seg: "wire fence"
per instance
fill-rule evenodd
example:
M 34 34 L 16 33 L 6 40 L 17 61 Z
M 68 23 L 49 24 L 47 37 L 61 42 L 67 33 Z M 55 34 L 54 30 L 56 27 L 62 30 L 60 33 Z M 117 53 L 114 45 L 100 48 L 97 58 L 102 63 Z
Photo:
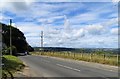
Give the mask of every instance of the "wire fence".
M 34 52 L 31 54 L 36 55 L 42 55 L 51 56 L 60 57 L 73 59 L 77 60 L 81 60 L 91 62 L 93 62 L 105 64 L 116 65 L 116 66 L 119 65 L 119 59 L 120 55 L 118 54 L 102 54 L 88 53 L 77 53 L 71 52 L 67 51 L 69 52 L 66 51 L 64 52 Z

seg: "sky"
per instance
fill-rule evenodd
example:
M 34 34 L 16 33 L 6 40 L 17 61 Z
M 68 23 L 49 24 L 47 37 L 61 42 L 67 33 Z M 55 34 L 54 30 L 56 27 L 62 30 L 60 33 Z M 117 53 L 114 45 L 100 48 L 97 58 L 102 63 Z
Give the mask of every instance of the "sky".
M 87 0 L 81 1 L 83 0 L 45 0 L 41 0 L 37 1 L 33 0 L 22 0 L 18 2 L 19 1 L 13 0 L 5 0 L 1 2 L 0 9 L 1 7 L 0 14 L 1 14 L 0 18 L 0 22 L 7 24 L 9 24 L 9 19 L 12 19 L 13 21 L 12 25 L 21 30 L 24 34 L 28 43 L 32 46 L 35 47 L 39 47 L 41 43 L 40 42 L 41 31 L 45 32 L 44 33 L 44 41 L 43 43 L 45 47 L 59 47 L 78 48 L 118 48 L 118 34 L 119 36 L 118 29 L 118 1 L 120 0 L 100 0 L 102 1 L 95 0 L 91 0 L 91 2 Z

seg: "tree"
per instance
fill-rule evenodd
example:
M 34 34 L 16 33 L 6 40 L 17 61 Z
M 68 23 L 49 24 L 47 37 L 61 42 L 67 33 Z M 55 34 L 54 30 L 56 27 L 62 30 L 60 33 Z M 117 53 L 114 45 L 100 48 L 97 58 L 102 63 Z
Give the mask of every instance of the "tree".
M 16 55 L 17 51 L 19 53 L 24 53 L 25 51 L 29 51 L 30 50 L 30 52 L 32 48 L 33 49 L 27 42 L 25 37 L 23 33 L 18 29 L 12 26 L 6 25 L 2 23 L 0 23 L 0 26 L 2 26 L 2 43 L 4 43 L 6 45 L 8 49 L 6 50 L 9 50 L 10 46 L 10 28 L 11 26 L 12 36 L 11 34 L 12 38 L 12 51 L 13 55 Z M 28 49 L 29 47 L 30 49 Z

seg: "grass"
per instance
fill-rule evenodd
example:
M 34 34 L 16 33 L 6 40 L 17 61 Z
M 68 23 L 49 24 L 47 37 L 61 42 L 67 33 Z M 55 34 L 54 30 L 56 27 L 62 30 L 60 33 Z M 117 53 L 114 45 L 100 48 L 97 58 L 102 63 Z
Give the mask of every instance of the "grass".
M 4 55 L 2 61 L 4 64 L 3 68 L 1 69 L 3 69 L 2 72 L 6 74 L 8 75 L 6 76 L 10 76 L 10 74 L 8 74 L 8 70 L 9 71 L 13 74 L 17 71 L 19 71 L 25 67 L 25 66 L 21 60 L 15 56 L 9 55 Z
M 1 79 L 2 75 L 2 67 L 0 67 L 0 79 Z
M 104 64 L 112 65 L 116 66 L 120 65 L 119 63 L 118 65 L 117 55 L 107 55 L 103 56 L 105 55 L 96 54 L 82 53 L 78 53 L 64 52 L 31 52 L 32 55 L 43 55 L 52 56 L 66 58 L 77 60 L 87 61 L 88 62 L 92 62 Z

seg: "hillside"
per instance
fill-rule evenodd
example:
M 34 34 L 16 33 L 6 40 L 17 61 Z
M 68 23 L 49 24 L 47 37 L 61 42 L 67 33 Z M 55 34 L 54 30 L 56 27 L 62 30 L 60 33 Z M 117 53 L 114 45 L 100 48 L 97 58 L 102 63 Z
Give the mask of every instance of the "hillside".
M 13 48 L 12 52 L 14 56 L 15 55 L 19 52 L 20 53 L 22 53 L 26 51 L 32 51 L 33 49 L 27 42 L 25 37 L 23 33 L 18 29 L 12 26 L 7 25 L 2 23 L 0 23 L 0 26 L 2 26 L 2 37 L 3 49 L 5 49 L 6 51 L 6 48 L 9 53 L 10 43 L 10 26 L 11 28 L 12 34 L 11 35 L 12 39 L 11 37 L 12 41 L 12 50 Z

